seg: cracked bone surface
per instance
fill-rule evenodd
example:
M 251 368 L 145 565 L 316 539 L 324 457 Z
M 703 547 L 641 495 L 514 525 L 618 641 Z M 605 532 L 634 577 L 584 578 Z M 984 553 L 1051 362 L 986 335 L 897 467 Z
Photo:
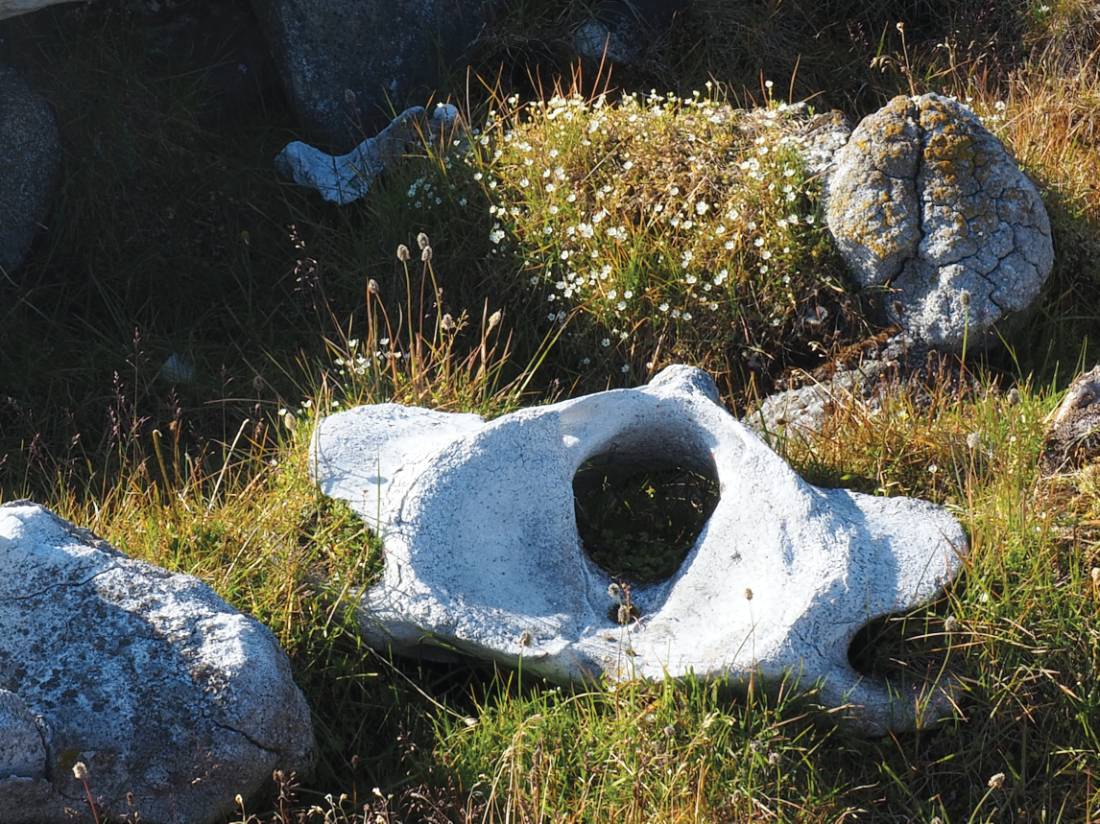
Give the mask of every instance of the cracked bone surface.
M 300 141 L 289 143 L 275 159 L 276 168 L 281 175 L 302 186 L 315 189 L 326 201 L 344 206 L 366 195 L 377 177 L 401 158 L 410 147 L 418 144 L 422 135 L 434 138 L 451 130 L 459 116 L 457 108 L 449 104 L 438 104 L 429 116 L 423 107 L 413 107 L 402 112 L 379 134 L 364 141 L 347 154 L 334 156 Z
M 879 298 L 886 321 L 899 324 L 917 340 L 947 351 L 983 345 L 994 339 L 993 325 L 1031 306 L 1054 265 L 1050 222 L 1037 190 L 1000 143 L 964 104 L 932 93 L 918 97 L 898 97 L 862 121 L 836 157 L 836 168 L 827 181 L 827 223 L 857 283 L 864 288 L 876 287 L 884 290 Z
M 513 665 L 559 682 L 694 675 L 745 682 L 753 673 L 774 684 L 791 675 L 806 686 L 821 681 L 821 701 L 831 706 L 851 705 L 849 721 L 868 734 L 920 726 L 945 713 L 949 685 L 913 684 L 901 689 L 853 670 L 847 654 L 854 635 L 872 619 L 913 608 L 934 597 L 958 570 L 968 545 L 961 525 L 942 508 L 921 500 L 869 496 L 841 489 L 820 489 L 803 481 L 773 450 L 724 410 L 710 376 L 695 368 L 672 365 L 642 388 L 607 391 L 483 421 L 480 417 L 387 404 L 354 408 L 322 419 L 313 436 L 311 470 L 324 493 L 346 501 L 384 541 L 383 579 L 362 595 L 359 624 L 369 643 L 417 655 L 455 650 Z M 596 456 L 625 463 L 665 457 L 718 478 L 721 499 L 689 553 L 671 579 L 632 588 L 632 602 L 640 617 L 621 626 L 611 612 L 610 578 L 584 551 L 576 523 L 572 482 L 581 465 Z
M 236 793 L 247 796 L 270 784 L 273 769 L 302 772 L 310 767 L 314 744 L 309 708 L 292 679 L 288 660 L 272 634 L 258 622 L 235 611 L 197 579 L 168 572 L 127 557 L 37 505 L 19 501 L 0 506 L 0 822 L 24 824 L 71 820 L 65 809 L 84 809 L 84 788 L 71 769 L 82 761 L 102 813 L 119 820 L 131 814 L 126 795 L 131 792 L 142 822 L 214 822 L 234 813 Z

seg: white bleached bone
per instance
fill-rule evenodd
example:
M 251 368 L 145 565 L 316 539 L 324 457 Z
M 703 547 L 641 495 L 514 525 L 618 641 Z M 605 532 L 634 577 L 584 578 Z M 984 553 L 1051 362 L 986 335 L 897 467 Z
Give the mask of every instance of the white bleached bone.
M 968 542 L 958 522 L 939 506 L 910 498 L 884 498 L 808 485 L 757 436 L 724 411 L 711 378 L 697 369 L 673 365 L 643 388 L 608 391 L 502 416 L 494 420 L 387 404 L 354 408 L 321 420 L 313 438 L 312 471 L 324 493 L 345 500 L 384 539 L 385 565 L 382 580 L 362 595 L 361 628 L 370 643 L 413 653 L 438 645 L 513 665 L 557 681 L 688 675 L 744 681 L 753 674 L 772 684 L 792 675 L 807 685 L 820 681 L 822 702 L 832 706 L 853 705 L 849 720 L 870 734 L 923 725 L 944 712 L 944 688 L 924 685 L 896 692 L 884 681 L 859 674 L 849 663 L 848 648 L 858 630 L 877 617 L 911 609 L 936 595 L 958 570 Z M 608 456 L 626 462 L 663 457 L 717 476 L 721 499 L 677 573 L 662 583 L 634 587 L 631 598 L 641 618 L 621 627 L 611 612 L 610 577 L 586 556 L 576 525 L 572 481 L 579 467 L 591 457 Z
M 375 137 L 366 139 L 347 154 L 334 156 L 300 141 L 289 143 L 274 160 L 280 174 L 300 185 L 315 189 L 326 201 L 344 206 L 364 196 L 369 190 L 376 178 L 421 139 L 422 135 L 432 138 L 449 131 L 458 118 L 458 108 L 449 104 L 438 104 L 429 117 L 423 107 L 412 107 L 403 112 Z

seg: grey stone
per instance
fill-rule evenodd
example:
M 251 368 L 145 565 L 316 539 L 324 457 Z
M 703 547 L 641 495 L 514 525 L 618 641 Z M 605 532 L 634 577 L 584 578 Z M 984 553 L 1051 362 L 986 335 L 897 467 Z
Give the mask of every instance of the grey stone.
M 917 340 L 948 351 L 983 346 L 996 339 L 995 325 L 1026 310 L 1036 299 L 1053 265 L 1053 249 L 1049 221 L 1037 189 L 973 112 L 956 101 L 932 93 L 917 97 L 898 97 L 860 123 L 836 159 L 836 166 L 827 183 L 827 223 L 858 285 L 878 292 L 877 302 L 885 321 L 899 324 Z
M 58 127 L 54 113 L 46 101 L 36 94 L 13 68 L 0 66 L 0 276 L 12 274 L 23 262 L 41 222 L 45 217 L 56 189 L 60 165 L 60 148 Z
M 581 24 L 574 33 L 574 49 L 578 56 L 596 63 L 606 60 L 613 63 L 632 64 L 640 58 L 640 49 L 638 45 L 627 38 L 627 33 L 618 28 L 612 28 L 600 20 L 590 19 Z
M 1048 418 L 1043 448 L 1040 459 L 1040 468 L 1043 476 L 1052 476 L 1072 472 L 1096 461 L 1100 454 L 1100 365 L 1076 378 L 1068 389 L 1062 401 Z
M 321 420 L 312 443 L 312 471 L 323 492 L 346 501 L 385 542 L 384 578 L 361 595 L 360 626 L 368 643 L 414 654 L 443 649 L 477 655 L 559 681 L 696 676 L 777 685 L 784 679 L 821 686 L 821 701 L 831 706 L 851 705 L 849 721 L 869 734 L 929 723 L 945 711 L 944 683 L 915 685 L 894 691 L 885 681 L 854 671 L 847 650 L 858 629 L 877 617 L 913 608 L 936 595 L 957 572 L 968 545 L 958 522 L 939 506 L 908 498 L 883 498 L 808 485 L 753 433 L 724 411 L 712 380 L 698 369 L 674 365 L 643 388 L 609 391 L 505 415 L 493 420 L 388 404 L 355 408 Z M 722 498 L 680 568 L 666 581 L 632 587 L 630 620 L 621 622 L 622 590 L 583 550 L 575 518 L 572 482 L 579 466 L 598 455 L 625 462 L 662 456 L 717 476 Z
M 835 110 L 813 115 L 807 114 L 800 133 L 802 144 L 800 152 L 809 174 L 827 179 L 834 169 L 837 155 L 850 139 L 852 130 L 849 120 L 842 112 Z
M 954 396 L 981 391 L 981 381 L 968 371 L 957 355 L 942 353 L 931 349 L 895 327 L 841 350 L 814 371 L 793 370 L 779 380 L 776 391 L 764 399 L 759 408 L 742 418 L 746 425 L 769 437 L 777 435 L 787 438 L 811 439 L 845 416 L 872 417 L 880 412 L 888 398 L 900 392 L 914 408 L 923 409 L 932 404 L 938 394 L 946 392 Z
M 484 3 L 479 0 L 251 0 L 265 33 L 289 99 L 310 140 L 344 152 L 387 123 L 393 111 L 400 111 L 418 98 L 423 101 L 440 85 L 443 71 L 462 68 L 456 61 L 481 30 L 484 20 Z
M 863 381 L 863 374 L 854 370 L 845 370 L 836 373 L 827 380 L 819 382 L 812 379 L 804 385 L 780 391 L 765 398 L 757 411 L 745 417 L 743 423 L 762 433 L 805 436 L 817 433 L 823 429 L 830 414 L 838 407 L 842 408 L 855 401 Z
M 258 622 L 235 611 L 198 580 L 133 560 L 33 503 L 17 502 L 0 506 L 0 823 L 35 824 L 67 820 L 65 809 L 85 811 L 83 786 L 72 773 L 75 762 L 87 764 L 89 786 L 106 814 L 120 818 L 129 812 L 125 795 L 131 791 L 143 822 L 215 822 L 234 811 L 234 795 L 250 796 L 269 784 L 273 769 L 303 772 L 312 764 L 313 738 L 309 708 L 292 680 L 288 661 L 272 634 Z
M 903 332 L 869 339 L 839 353 L 826 364 L 810 373 L 798 371 L 786 378 L 787 388 L 781 389 L 765 398 L 758 409 L 744 417 L 743 422 L 755 430 L 768 435 L 807 437 L 821 432 L 830 416 L 837 410 L 860 405 L 869 413 L 879 409 L 882 391 L 891 383 L 910 378 L 926 363 L 928 353 Z
M 591 16 L 579 25 L 574 32 L 574 49 L 579 57 L 594 63 L 608 62 L 626 65 L 640 64 L 653 41 L 662 35 L 677 15 L 687 8 L 689 0 L 604 0 L 591 7 Z
M 834 170 L 838 153 L 847 143 L 852 133 L 851 125 L 846 115 L 839 111 L 816 112 L 805 102 L 790 104 L 780 102 L 773 106 L 738 110 L 738 126 L 744 137 L 752 139 L 775 129 L 779 131 L 779 144 L 791 146 L 800 155 L 808 175 L 824 180 Z M 774 135 L 769 135 L 770 139 L 775 140 Z
M 43 734 L 38 721 L 18 696 L 0 688 L 0 778 L 40 779 L 45 777 L 47 766 L 47 756 Z
M 56 4 L 71 2 L 76 0 L 0 0 L 0 20 L 16 16 L 33 12 Z
M 195 365 L 191 359 L 173 351 L 166 359 L 158 371 L 157 376 L 170 383 L 185 384 L 194 382 L 196 375 Z
M 452 104 L 438 104 L 429 116 L 422 107 L 413 107 L 403 112 L 376 136 L 365 140 L 346 155 L 332 156 L 299 140 L 288 144 L 275 159 L 276 168 L 282 176 L 318 192 L 326 201 L 340 205 L 346 205 L 366 195 L 379 175 L 399 161 L 405 152 L 427 140 L 449 137 L 458 117 L 458 111 Z

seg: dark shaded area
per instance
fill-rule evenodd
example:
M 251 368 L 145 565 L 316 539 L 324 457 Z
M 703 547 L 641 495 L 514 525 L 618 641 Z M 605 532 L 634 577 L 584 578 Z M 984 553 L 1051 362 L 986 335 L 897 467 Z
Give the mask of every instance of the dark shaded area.
M 935 72 L 925 58 L 942 43 L 951 45 L 968 61 L 979 59 L 984 71 L 1002 71 L 1014 66 L 1027 52 L 1022 35 L 1027 16 L 1017 5 L 990 0 L 962 3 L 952 0 L 888 0 L 871 4 L 860 0 L 827 0 L 817 3 L 781 2 L 777 0 L 689 0 L 685 2 L 532 2 L 509 0 L 499 5 L 495 16 L 471 50 L 471 62 L 508 93 L 550 92 L 563 78 L 566 88 L 575 80 L 585 94 L 605 89 L 647 92 L 652 88 L 688 96 L 711 79 L 726 86 L 739 101 L 748 104 L 769 98 L 763 81 L 774 80 L 776 97 L 813 100 L 819 109 L 836 107 L 862 117 L 897 93 L 908 89 L 909 77 L 930 80 Z M 612 26 L 617 20 L 636 50 L 628 64 L 577 63 L 573 45 L 576 30 L 593 17 Z M 906 44 L 912 60 L 906 65 L 898 23 L 904 23 Z
M 892 683 L 919 683 L 935 680 L 937 672 L 941 670 L 949 636 L 945 633 L 942 618 L 923 614 L 918 618 L 895 615 L 885 616 L 869 622 L 858 631 L 849 646 L 848 661 L 857 672 L 869 676 L 882 678 Z
M 694 544 L 719 501 L 719 485 L 715 472 L 703 473 L 679 464 L 674 457 L 633 461 L 597 456 L 584 463 L 574 477 L 573 486 L 577 526 L 585 549 L 594 562 L 612 577 L 633 584 L 648 584 L 665 580 L 675 573 Z

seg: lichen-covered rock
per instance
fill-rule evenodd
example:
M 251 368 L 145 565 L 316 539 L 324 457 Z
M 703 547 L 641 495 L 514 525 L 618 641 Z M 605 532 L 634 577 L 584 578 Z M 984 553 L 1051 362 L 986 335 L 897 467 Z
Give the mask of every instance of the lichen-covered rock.
M 311 140 L 338 151 L 346 151 L 389 122 L 392 112 L 428 98 L 438 87 L 445 72 L 462 68 L 454 63 L 479 32 L 486 18 L 483 0 L 252 0 L 291 104 Z
M 18 696 L 0 688 L 0 779 L 32 779 L 43 778 L 47 763 L 47 755 L 42 731 L 36 718 Z
M 827 184 L 827 223 L 859 286 L 881 291 L 877 300 L 887 321 L 899 324 L 918 340 L 941 349 L 958 350 L 965 345 L 982 346 L 994 338 L 993 325 L 1028 308 L 1038 295 L 1054 263 L 1049 220 L 1037 190 L 998 141 L 969 109 L 953 100 L 933 94 L 898 98 L 859 123 L 847 145 L 838 153 L 836 167 Z
M 103 812 L 120 819 L 128 813 L 127 792 L 144 822 L 213 822 L 233 812 L 235 795 L 251 796 L 270 782 L 273 769 L 302 772 L 312 763 L 313 739 L 309 709 L 293 682 L 287 658 L 268 629 L 232 609 L 200 581 L 129 559 L 86 531 L 79 530 L 36 504 L 17 502 L 0 506 L 0 823 L 37 824 L 67 820 L 66 808 L 86 812 L 83 787 L 71 769 L 79 761 L 87 765 L 88 783 Z
M 515 412 L 486 423 L 480 417 L 383 404 L 352 409 L 321 420 L 311 450 L 313 473 L 325 493 L 344 500 L 380 535 L 386 548 L 383 580 L 363 594 L 360 625 L 369 643 L 409 653 L 461 650 L 556 680 L 694 677 L 771 684 L 820 681 L 822 701 L 832 706 L 849 705 L 852 722 L 866 733 L 930 724 L 947 709 L 939 684 L 893 685 L 853 670 L 847 651 L 859 628 L 879 616 L 911 608 L 935 595 L 958 571 L 968 546 L 962 527 L 946 510 L 921 500 L 877 497 L 807 485 L 779 456 L 723 409 L 713 380 L 698 369 L 673 365 L 644 387 L 609 391 Z M 621 466 L 666 457 L 716 479 L 722 496 L 685 560 L 669 580 L 632 586 L 628 606 L 621 586 L 584 551 L 577 525 L 573 481 L 580 467 L 596 457 Z
M 1040 468 L 1043 475 L 1051 476 L 1074 471 L 1100 458 L 1100 365 L 1080 376 L 1071 384 L 1058 408 L 1050 415 L 1040 460 Z
M 22 263 L 55 192 L 60 165 L 60 150 L 58 126 L 52 109 L 11 67 L 0 66 L 0 273 L 13 273 Z

